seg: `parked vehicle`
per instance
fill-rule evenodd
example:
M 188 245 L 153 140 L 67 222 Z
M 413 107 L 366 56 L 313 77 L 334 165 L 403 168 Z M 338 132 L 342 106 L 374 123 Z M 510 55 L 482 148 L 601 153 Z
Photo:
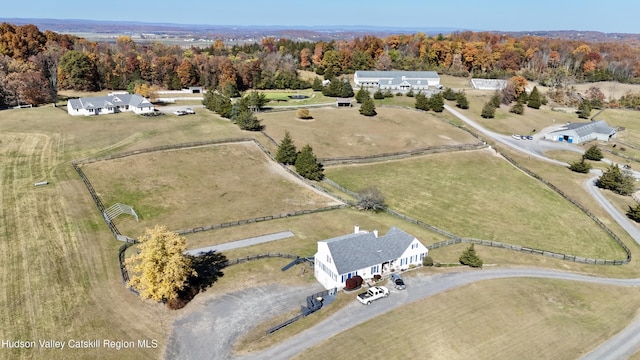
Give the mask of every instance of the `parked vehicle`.
M 173 112 L 175 115 L 180 116 L 187 115 L 187 112 L 182 110 L 177 110 Z
M 522 136 L 517 134 L 513 134 L 512 137 L 517 140 L 523 139 L 522 138 Z
M 188 114 L 195 114 L 195 111 L 191 108 L 186 108 L 184 111 Z
M 531 135 L 525 137 L 527 138 L 525 139 L 529 140 L 533 140 L 533 136 L 529 136 Z
M 392 283 L 394 284 L 395 289 L 399 290 L 403 290 L 407 287 L 406 286 L 402 278 L 399 274 L 395 273 L 393 273 L 390 278 Z
M 390 291 L 386 287 L 380 286 L 375 286 L 370 288 L 365 292 L 362 293 L 357 296 L 357 300 L 363 304 L 370 305 L 372 301 L 385 297 L 388 297 Z

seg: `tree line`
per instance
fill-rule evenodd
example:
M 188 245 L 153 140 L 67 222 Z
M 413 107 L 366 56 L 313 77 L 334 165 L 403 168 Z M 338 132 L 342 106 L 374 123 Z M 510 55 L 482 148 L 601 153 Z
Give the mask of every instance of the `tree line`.
M 90 91 L 109 89 L 131 90 L 139 83 L 160 88 L 175 89 L 191 86 L 199 86 L 220 91 L 231 97 L 249 89 L 298 89 L 312 87 L 312 83 L 298 77 L 299 70 L 308 70 L 326 78 L 352 73 L 358 70 L 430 70 L 453 75 L 492 78 L 508 78 L 516 74 L 549 86 L 567 85 L 571 81 L 590 81 L 613 80 L 636 83 L 640 77 L 640 48 L 622 42 L 605 42 L 591 43 L 574 40 L 555 39 L 532 36 L 514 37 L 483 32 L 458 32 L 447 35 L 429 36 L 423 33 L 379 37 L 368 35 L 348 41 L 294 41 L 290 39 L 265 38 L 259 43 L 229 46 L 220 40 L 205 48 L 192 47 L 187 48 L 159 43 L 137 43 L 127 36 L 120 36 L 114 43 L 92 42 L 76 36 L 39 31 L 34 25 L 18 26 L 2 22 L 0 26 L 0 107 L 28 104 L 36 105 L 55 100 L 58 90 L 67 89 Z

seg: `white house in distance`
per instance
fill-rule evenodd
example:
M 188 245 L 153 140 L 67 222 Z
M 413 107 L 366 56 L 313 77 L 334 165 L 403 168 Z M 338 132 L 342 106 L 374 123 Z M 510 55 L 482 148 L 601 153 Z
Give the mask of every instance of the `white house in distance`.
M 415 237 L 396 227 L 392 227 L 385 235 L 379 237 L 377 229 L 372 232 L 360 231 L 359 227 L 355 226 L 354 233 L 317 242 L 317 252 L 314 256 L 314 276 L 326 289 L 339 288 L 344 288 L 346 280 L 357 275 L 365 279 L 370 279 L 377 274 L 382 275 L 393 270 L 398 271 L 407 269 L 412 265 L 421 265 L 424 257 L 428 255 L 428 249 Z
M 593 140 L 607 141 L 611 138 L 616 136 L 616 129 L 611 127 L 603 120 L 579 123 L 568 123 L 558 130 L 550 132 L 545 135 L 545 139 L 562 142 L 575 143 L 580 143 Z
M 359 87 L 379 88 L 381 90 L 404 91 L 412 90 L 416 91 L 441 88 L 439 75 L 433 71 L 356 71 L 354 75 L 354 83 Z
M 107 96 L 90 97 L 74 99 L 69 99 L 67 103 L 67 110 L 70 115 L 77 116 L 82 115 L 87 116 L 91 115 L 110 114 L 121 112 L 133 112 L 137 114 L 150 113 L 154 112 L 154 106 L 149 100 L 138 94 L 129 94 L 113 93 Z

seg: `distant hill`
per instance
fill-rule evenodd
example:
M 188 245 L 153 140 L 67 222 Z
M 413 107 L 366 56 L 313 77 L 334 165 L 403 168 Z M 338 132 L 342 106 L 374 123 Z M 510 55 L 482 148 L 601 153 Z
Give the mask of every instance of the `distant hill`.
M 243 26 L 196 24 L 152 23 L 128 21 L 102 21 L 79 19 L 6 18 L 0 18 L 0 22 L 5 22 L 17 25 L 33 24 L 43 31 L 48 30 L 60 33 L 79 34 L 100 34 L 104 35 L 141 34 L 169 35 L 175 37 L 196 36 L 200 38 L 216 38 L 252 41 L 264 37 L 283 37 L 293 39 L 297 41 L 340 40 L 348 40 L 365 35 L 372 35 L 383 37 L 395 34 L 412 34 L 420 32 L 430 35 L 447 34 L 469 30 L 479 32 L 485 31 L 480 29 L 412 27 L 393 27 L 358 25 L 328 26 L 284 26 L 280 25 L 266 26 Z M 508 32 L 504 31 L 486 31 L 492 33 L 509 35 L 514 37 L 529 36 L 575 40 L 580 40 L 590 42 L 626 42 L 640 46 L 640 34 L 606 33 L 594 31 L 560 30 L 541 30 L 535 31 Z

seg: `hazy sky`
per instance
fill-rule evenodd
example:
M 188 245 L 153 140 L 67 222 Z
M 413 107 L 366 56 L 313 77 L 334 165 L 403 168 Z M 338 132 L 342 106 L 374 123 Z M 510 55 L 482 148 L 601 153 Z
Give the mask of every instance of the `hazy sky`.
M 221 25 L 375 25 L 418 28 L 454 28 L 458 29 L 519 31 L 534 30 L 590 30 L 607 32 L 640 33 L 640 1 L 636 0 L 433 0 L 299 0 L 231 0 L 187 1 L 165 0 L 116 0 L 98 1 L 76 0 L 27 0 L 21 1 L 5 0 L 0 8 L 0 18 L 41 18 L 106 20 Z

